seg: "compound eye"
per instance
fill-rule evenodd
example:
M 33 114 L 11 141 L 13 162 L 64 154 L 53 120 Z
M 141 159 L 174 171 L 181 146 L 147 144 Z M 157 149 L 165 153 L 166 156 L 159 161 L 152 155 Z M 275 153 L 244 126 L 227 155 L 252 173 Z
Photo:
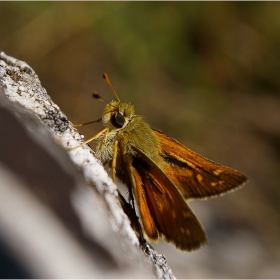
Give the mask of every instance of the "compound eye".
M 120 113 L 118 113 L 116 117 L 116 120 L 117 124 L 120 124 L 118 125 L 123 126 L 125 122 L 125 117 Z
M 125 116 L 124 118 L 123 114 L 119 113 L 117 115 L 112 117 L 112 123 L 116 128 L 120 128 L 124 125 L 125 121 Z

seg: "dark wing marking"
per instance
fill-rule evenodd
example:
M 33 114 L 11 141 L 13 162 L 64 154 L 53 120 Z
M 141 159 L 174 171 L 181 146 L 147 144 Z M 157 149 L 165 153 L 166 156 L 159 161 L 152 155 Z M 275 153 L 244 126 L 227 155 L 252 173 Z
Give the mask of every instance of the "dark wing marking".
M 167 165 L 163 168 L 165 173 L 172 181 L 175 184 L 186 199 L 199 198 L 203 198 L 220 195 L 226 192 L 234 190 L 242 186 L 247 180 L 246 176 L 233 169 L 221 165 L 211 161 L 193 152 L 175 140 L 156 130 L 153 130 L 159 141 L 162 150 L 160 155 Z

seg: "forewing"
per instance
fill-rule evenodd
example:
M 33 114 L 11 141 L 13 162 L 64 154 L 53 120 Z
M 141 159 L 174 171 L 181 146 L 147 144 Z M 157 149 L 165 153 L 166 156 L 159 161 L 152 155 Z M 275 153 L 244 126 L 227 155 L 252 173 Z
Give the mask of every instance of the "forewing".
M 221 194 L 235 189 L 242 186 L 247 180 L 247 177 L 237 171 L 213 162 L 193 152 L 175 140 L 156 130 L 153 130 L 159 141 L 162 150 L 160 155 L 166 164 L 163 168 L 164 172 L 177 187 L 186 199 L 199 198 L 203 198 L 220 195 Z
M 127 155 L 132 163 L 129 168 L 134 194 L 137 200 L 142 224 L 145 234 L 149 239 L 156 240 L 161 236 L 167 241 L 172 243 L 178 248 L 182 250 L 192 250 L 197 249 L 207 241 L 205 231 L 198 220 L 187 204 L 184 198 L 175 186 L 155 163 L 141 150 L 136 147 L 132 146 L 132 149 L 136 152 L 136 156 Z

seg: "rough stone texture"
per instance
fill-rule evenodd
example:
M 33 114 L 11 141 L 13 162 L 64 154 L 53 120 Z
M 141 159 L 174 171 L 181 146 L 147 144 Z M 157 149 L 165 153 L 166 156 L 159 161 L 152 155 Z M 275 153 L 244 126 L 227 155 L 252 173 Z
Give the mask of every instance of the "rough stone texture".
M 15 59 L 0 52 L 0 175 L 1 179 L 0 190 L 0 250 L 10 261 L 7 265 L 6 278 L 34 277 L 39 278 L 162 278 L 169 279 L 174 277 L 164 257 L 149 246 L 142 253 L 137 239 L 126 216 L 119 205 L 116 187 L 102 166 L 95 158 L 91 149 L 86 145 L 70 151 L 68 150 L 82 143 L 82 137 L 47 94 L 33 69 L 24 62 Z

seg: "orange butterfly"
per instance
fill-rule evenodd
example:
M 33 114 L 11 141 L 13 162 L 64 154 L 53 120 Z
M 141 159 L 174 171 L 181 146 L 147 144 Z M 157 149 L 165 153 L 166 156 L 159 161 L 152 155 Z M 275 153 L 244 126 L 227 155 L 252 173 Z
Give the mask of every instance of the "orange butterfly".
M 177 248 L 188 251 L 196 249 L 207 242 L 206 234 L 201 224 L 187 203 L 188 200 L 212 197 L 234 190 L 242 186 L 247 180 L 246 176 L 232 169 L 213 162 L 193 152 L 175 140 L 152 128 L 140 116 L 135 114 L 134 106 L 130 103 L 121 102 L 107 75 L 103 74 L 105 79 L 114 91 L 117 101 L 112 101 L 106 105 L 101 119 L 97 120 L 103 122 L 104 128 L 96 135 L 82 144 L 93 141 L 95 154 L 101 162 L 110 164 L 112 168 L 113 180 L 116 181 L 116 176 L 126 185 L 136 200 L 140 216 L 141 225 L 144 235 L 148 240 L 157 241 L 161 237 L 174 244 Z M 94 94 L 96 98 L 101 98 L 98 94 Z M 124 207 L 123 197 L 121 201 Z

